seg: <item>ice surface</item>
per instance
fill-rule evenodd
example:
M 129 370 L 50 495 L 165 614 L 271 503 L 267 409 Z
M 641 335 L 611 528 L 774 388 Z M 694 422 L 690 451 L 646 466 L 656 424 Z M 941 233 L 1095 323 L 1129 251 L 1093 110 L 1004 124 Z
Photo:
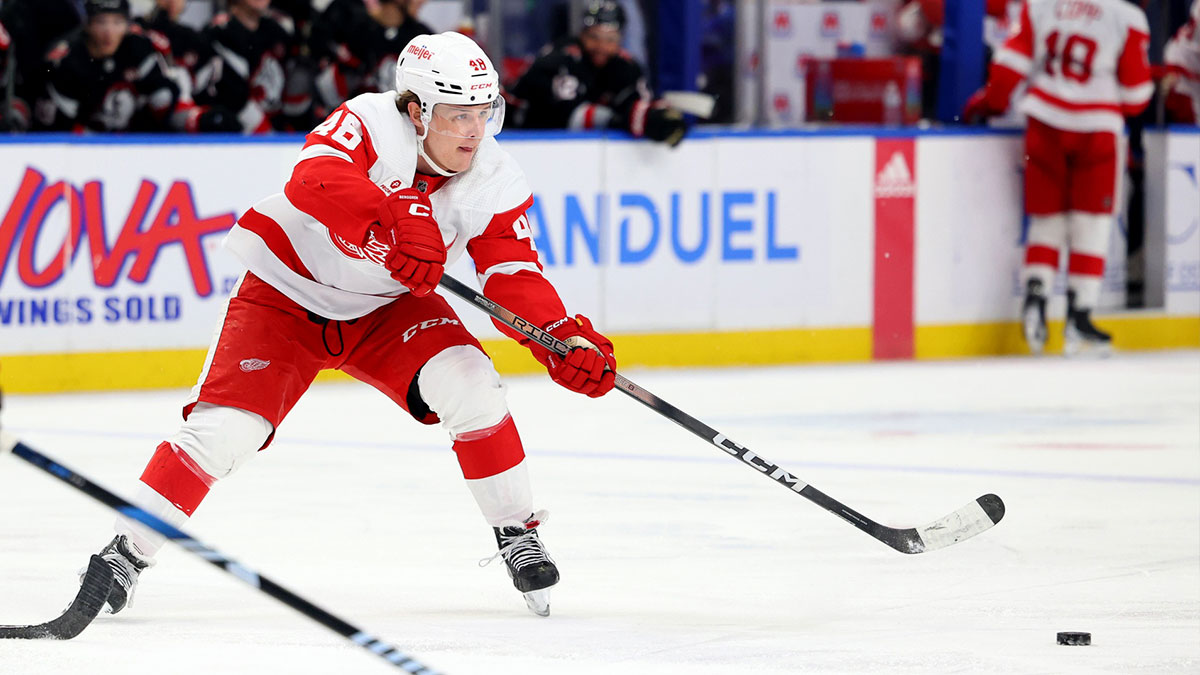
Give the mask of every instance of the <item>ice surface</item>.
M 988 491 L 1002 495 L 1009 510 L 999 526 L 959 545 L 917 556 L 900 555 L 617 392 L 597 401 L 570 394 L 543 377 L 509 378 L 510 404 L 527 447 L 538 505 L 553 514 L 542 534 L 563 571 L 548 620 L 531 615 L 499 566 L 477 567 L 495 544 L 466 490 L 442 430 L 419 426 L 365 384 L 319 384 L 303 399 L 268 450 L 214 490 L 187 529 L 201 539 L 324 608 L 452 675 L 803 673 L 1194 673 L 1200 671 L 1200 352 L 1121 355 L 1101 361 L 1013 358 L 966 361 L 678 371 L 631 371 L 628 377 L 802 479 L 886 525 L 924 525 Z M 131 610 L 101 619 L 70 642 L 0 642 L 0 674 L 385 673 L 400 670 L 171 544 L 144 578 Z M 0 460 L 0 623 L 23 623 L 53 617 L 74 595 L 77 570 L 111 537 L 109 510 L 10 456 Z M 175 428 L 184 390 L 101 395 L 7 396 L 2 423 L 26 442 L 127 497 L 156 443 Z M 1091 647 L 1058 647 L 1057 631 L 1091 631 Z

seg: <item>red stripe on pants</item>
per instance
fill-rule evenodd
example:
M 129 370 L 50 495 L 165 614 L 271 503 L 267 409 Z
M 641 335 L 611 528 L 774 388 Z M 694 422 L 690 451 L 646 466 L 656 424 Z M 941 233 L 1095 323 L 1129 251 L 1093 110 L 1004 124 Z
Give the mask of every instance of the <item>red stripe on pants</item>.
M 878 359 L 895 359 L 912 358 L 914 354 L 914 245 L 916 165 L 914 139 L 879 139 L 876 143 L 874 291 L 873 328 L 873 358 Z

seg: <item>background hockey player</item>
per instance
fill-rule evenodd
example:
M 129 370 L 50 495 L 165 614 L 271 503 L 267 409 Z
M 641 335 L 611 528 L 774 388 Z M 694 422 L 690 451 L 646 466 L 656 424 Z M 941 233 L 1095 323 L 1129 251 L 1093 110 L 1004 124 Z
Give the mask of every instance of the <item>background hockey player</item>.
M 415 36 L 432 33 L 430 28 L 416 18 L 417 4 L 407 0 L 333 0 L 314 22 L 309 40 L 311 54 L 318 64 L 316 91 L 319 102 L 331 110 L 348 97 L 363 93 L 389 90 L 394 80 L 394 66 L 402 50 Z
M 1149 34 L 1146 16 L 1139 6 L 1122 0 L 1026 0 L 1020 11 L 1019 26 L 993 58 L 988 84 L 971 98 L 963 115 L 970 120 L 1004 112 L 1015 85 L 1027 78 L 1029 88 L 1020 105 L 1029 118 L 1025 136 L 1025 204 L 1030 220 L 1024 264 L 1025 296 L 1022 314 L 1024 336 L 1034 354 L 1042 352 L 1046 338 L 1045 306 L 1063 252 L 1068 251 L 1068 306 L 1065 330 L 1066 353 L 1093 348 L 1104 350 L 1110 346 L 1111 337 L 1093 325 L 1090 314 L 1098 302 L 1110 233 L 1120 196 L 1124 162 L 1124 117 L 1141 113 L 1152 95 L 1147 49 Z
M 53 103 L 46 98 L 46 56 L 52 47 L 70 36 L 86 19 L 83 3 L 76 0 L 1 0 L 0 5 L 0 23 L 3 27 L 3 36 L 0 40 L 9 43 L 1 48 L 5 53 L 5 95 L 8 100 L 7 117 L 3 120 L 6 129 L 21 130 L 43 128 L 53 120 L 55 113 Z
M 16 97 L 16 86 L 17 76 L 14 44 L 0 17 L 0 131 L 24 130 L 28 128 L 30 123 L 30 112 L 27 102 Z
M 79 34 L 53 48 L 47 57 L 50 67 L 47 89 L 54 106 L 54 115 L 48 126 L 55 129 L 79 131 L 165 131 L 179 99 L 179 88 L 167 77 L 165 61 L 149 38 L 131 29 L 128 0 L 86 0 L 87 21 Z
M 1167 93 L 1166 108 L 1170 121 L 1187 124 L 1200 124 L 1200 0 L 1193 0 L 1187 22 L 1180 27 L 1164 49 L 1164 64 L 1168 70 L 1164 81 L 1164 89 Z
M 176 84 L 179 90 L 179 103 L 172 120 L 171 127 L 186 131 L 215 131 L 234 132 L 241 131 L 241 126 L 234 112 L 218 104 L 210 104 L 215 98 L 215 85 L 222 71 L 222 64 L 212 47 L 199 31 L 178 21 L 186 6 L 186 0 L 155 0 L 155 8 L 137 24 L 165 56 L 168 63 L 167 74 Z
M 578 36 L 548 47 L 534 62 L 514 86 L 512 92 L 519 126 L 534 129 L 619 129 L 673 146 L 681 142 L 688 128 L 682 113 L 660 100 L 654 100 L 646 84 L 642 66 L 621 49 L 621 32 L 625 22 L 624 10 L 615 1 L 591 2 L 583 18 L 584 28 Z
M 423 424 L 440 423 L 448 431 L 466 482 L 495 537 L 514 583 L 537 614 L 549 614 L 547 589 L 560 578 L 537 533 L 546 512 L 535 510 L 522 444 L 505 402 L 505 389 L 485 352 L 435 289 L 445 266 L 468 252 L 485 293 L 574 347 L 565 360 L 525 343 L 558 384 L 595 398 L 613 388 L 616 364 L 611 343 L 582 316 L 570 317 L 539 264 L 525 211 L 532 203 L 531 190 L 517 164 L 492 138 L 503 126 L 504 105 L 496 72 L 482 50 L 462 34 L 447 33 L 414 38 L 398 61 L 395 92 L 364 94 L 344 103 L 309 134 L 284 191 L 263 200 L 241 217 L 226 243 L 249 267 L 232 294 L 178 432 L 158 446 L 143 474 L 137 504 L 174 525 L 185 523 L 215 482 L 230 475 L 269 443 L 285 416 L 321 369 L 337 368 L 375 387 Z M 108 601 L 113 612 L 122 610 L 132 593 L 138 577 L 164 542 L 160 535 L 121 519 L 117 536 L 103 551 L 119 581 Z
M 311 78 L 305 74 L 298 74 L 288 70 L 288 57 L 297 43 L 292 33 L 269 15 L 270 0 L 230 0 L 228 12 L 217 15 L 203 33 L 223 62 L 220 74 L 212 89 L 212 96 L 200 100 L 211 105 L 218 105 L 235 112 L 244 133 L 265 133 L 272 130 L 311 129 Z

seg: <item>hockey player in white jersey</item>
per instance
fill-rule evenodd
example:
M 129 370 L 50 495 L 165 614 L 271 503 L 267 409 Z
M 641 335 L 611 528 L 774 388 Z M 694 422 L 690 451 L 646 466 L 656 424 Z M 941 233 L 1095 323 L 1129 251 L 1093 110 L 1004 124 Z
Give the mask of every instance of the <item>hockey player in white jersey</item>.
M 1163 81 L 1164 89 L 1167 93 L 1165 105 L 1169 121 L 1194 125 L 1200 124 L 1200 0 L 1193 0 L 1187 22 L 1182 25 L 1164 48 L 1163 58 L 1167 73 Z
M 1025 205 L 1030 221 L 1024 264 L 1025 299 L 1022 312 L 1025 339 L 1034 354 L 1043 351 L 1047 335 L 1045 315 L 1046 301 L 1064 249 L 1068 251 L 1068 307 L 1063 346 L 1068 354 L 1087 349 L 1108 350 L 1111 338 L 1092 324 L 1091 313 L 1098 301 L 1110 233 L 1119 198 L 1124 165 L 1124 117 L 1141 113 L 1152 95 L 1147 49 L 1149 33 L 1146 16 L 1140 7 L 1125 0 L 1027 0 L 1022 4 L 1018 29 L 993 56 L 988 84 L 971 98 L 963 115 L 969 120 L 1004 112 L 1014 88 L 1025 79 L 1029 89 L 1019 105 L 1028 118 L 1025 140 Z
M 492 138 L 503 126 L 504 106 L 494 65 L 475 43 L 456 32 L 414 37 L 398 60 L 395 91 L 361 95 L 345 102 L 309 134 L 283 192 L 264 199 L 241 217 L 225 242 L 249 268 L 231 296 L 178 432 L 159 445 L 142 476 L 137 505 L 178 527 L 190 517 L 216 480 L 226 478 L 267 445 L 286 415 L 321 369 L 337 368 L 375 387 L 423 424 L 440 423 L 447 430 L 468 487 L 495 536 L 512 581 L 535 613 L 549 614 L 548 590 L 560 576 L 538 535 L 546 513 L 535 508 L 521 440 L 505 403 L 505 389 L 489 358 L 443 298 L 434 292 L 445 266 L 468 252 L 485 293 L 574 347 L 564 360 L 501 325 L 501 329 L 527 346 L 560 385 L 595 398 L 613 388 L 616 365 L 612 344 L 582 316 L 570 317 L 539 264 L 525 211 L 532 203 L 531 190 L 515 161 Z M 114 614 L 127 604 L 138 578 L 165 540 L 139 523 L 120 518 L 115 539 L 102 551 L 118 578 L 108 602 Z

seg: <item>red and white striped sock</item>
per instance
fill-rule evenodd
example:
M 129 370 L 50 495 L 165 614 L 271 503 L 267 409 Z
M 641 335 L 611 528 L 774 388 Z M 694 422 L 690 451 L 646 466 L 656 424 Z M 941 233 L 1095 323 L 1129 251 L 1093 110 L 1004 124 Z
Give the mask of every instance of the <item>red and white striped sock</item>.
M 532 511 L 532 492 L 524 452 L 515 424 L 509 415 L 499 423 L 486 429 L 458 434 L 453 445 L 469 488 L 487 522 L 494 527 L 511 520 L 524 520 Z

